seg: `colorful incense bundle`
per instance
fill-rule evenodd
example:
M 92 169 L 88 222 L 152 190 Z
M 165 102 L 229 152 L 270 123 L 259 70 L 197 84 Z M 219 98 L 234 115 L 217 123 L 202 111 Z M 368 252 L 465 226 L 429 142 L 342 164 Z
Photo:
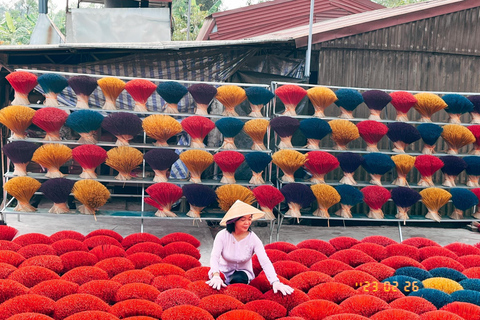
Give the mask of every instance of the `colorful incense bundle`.
M 118 97 L 125 88 L 125 82 L 117 78 L 113 77 L 104 77 L 96 82 L 101 89 L 103 93 L 105 98 L 105 102 L 102 108 L 106 110 L 116 110 L 116 101 Z
M 432 187 L 435 185 L 431 177 L 440 169 L 444 166 L 443 161 L 436 157 L 431 155 L 421 155 L 416 157 L 414 167 L 421 173 L 421 177 L 417 184 L 420 186 L 428 187 Z
M 263 117 L 262 112 L 262 108 L 274 98 L 276 95 L 269 90 L 263 87 L 250 87 L 246 89 L 245 88 L 245 92 L 251 108 L 250 117 Z
M 172 117 L 167 115 L 154 114 L 149 116 L 143 120 L 142 126 L 146 134 L 157 141 L 153 144 L 156 146 L 168 146 L 167 140 L 174 136 L 178 134 L 182 131 L 182 127 L 180 123 Z
M 278 205 L 285 199 L 282 193 L 276 188 L 270 185 L 264 185 L 256 187 L 252 190 L 258 204 L 259 204 L 262 211 L 265 212 L 265 220 L 274 220 L 275 216 L 273 213 L 273 209 Z
M 480 124 L 480 95 L 471 95 L 473 96 L 468 96 L 467 99 L 472 103 L 474 107 L 472 111 L 470 113 L 472 117 L 472 119 L 471 123 L 476 124 Z
M 31 160 L 39 164 L 42 168 L 48 170 L 44 177 L 51 178 L 57 178 L 65 176 L 60 172 L 59 168 L 68 161 L 72 159 L 72 150 L 68 147 L 64 145 L 60 144 L 45 144 L 36 149 Z
M 190 173 L 190 182 L 197 183 L 201 183 L 201 176 L 204 171 L 213 163 L 213 156 L 208 152 L 201 150 L 188 150 L 181 153 L 179 157 L 181 161 L 185 164 Z
M 69 213 L 69 208 L 67 202 L 70 194 L 75 183 L 75 181 L 63 178 L 57 178 L 53 179 L 50 179 L 44 182 L 41 186 L 40 190 L 44 195 L 48 199 L 54 203 L 52 207 L 49 211 L 49 213 L 61 214 L 62 213 Z
M 167 182 L 168 180 L 167 173 L 170 169 L 173 164 L 179 159 L 179 155 L 174 150 L 170 149 L 154 148 L 145 153 L 144 158 L 145 160 L 155 173 L 155 177 L 153 179 L 154 182 Z
M 264 138 L 268 127 L 270 122 L 265 119 L 254 119 L 246 122 L 243 128 L 244 132 L 249 135 L 253 142 L 251 149 L 259 151 L 266 150 L 264 143 Z
M 84 179 L 76 182 L 73 187 L 72 191 L 75 199 L 82 203 L 78 208 L 79 212 L 85 214 L 94 215 L 98 208 L 104 205 L 110 197 L 110 193 L 106 187 L 102 184 L 94 180 L 88 179 Z
M 325 182 L 324 178 L 326 174 L 332 171 L 339 166 L 339 162 L 336 157 L 327 152 L 319 151 L 311 151 L 306 153 L 304 166 L 312 175 L 311 182 L 315 184 L 324 184 Z
M 209 119 L 205 117 L 201 116 L 191 116 L 184 119 L 180 123 L 184 131 L 188 133 L 191 138 L 190 147 L 195 148 L 205 148 L 204 140 L 207 135 L 215 128 L 215 123 Z
M 15 91 L 15 95 L 14 99 L 11 103 L 11 105 L 24 105 L 26 106 L 30 104 L 28 97 L 28 94 L 34 89 L 37 84 L 37 76 L 32 73 L 23 71 L 17 71 L 10 73 L 5 77 Z
M 135 114 L 130 113 L 126 112 L 114 112 L 116 113 L 111 113 L 106 117 L 102 121 L 101 128 L 109 132 L 117 138 L 115 145 L 120 146 L 128 146 L 130 140 L 131 140 L 143 131 L 142 124 L 142 120 Z
M 278 149 L 293 148 L 291 140 L 294 133 L 299 128 L 300 124 L 299 120 L 291 117 L 286 116 L 274 117 L 270 122 L 270 126 L 279 137 L 281 141 L 278 145 Z
M 208 107 L 210 103 L 217 94 L 217 89 L 213 86 L 208 84 L 198 83 L 199 84 L 194 84 L 188 87 L 187 91 L 188 90 L 196 103 L 196 107 L 195 114 L 200 115 L 208 115 Z
M 184 195 L 189 203 L 191 209 L 187 212 L 187 216 L 194 218 L 200 218 L 201 212 L 205 207 L 209 206 L 216 201 L 216 194 L 214 190 L 210 187 L 205 185 L 197 184 L 189 184 L 183 186 L 182 190 Z
M 164 107 L 164 112 L 167 113 L 175 113 L 173 114 L 179 113 L 178 108 L 178 104 L 183 97 L 188 93 L 188 89 L 183 85 L 175 81 L 167 81 L 159 84 L 156 89 L 157 93 L 165 100 L 166 104 Z
M 223 135 L 223 143 L 221 148 L 229 150 L 233 149 L 237 149 L 234 141 L 234 137 L 242 130 L 244 126 L 244 122 L 238 119 L 230 117 L 225 117 L 227 118 L 222 118 L 216 121 L 215 124 L 218 129 Z
M 76 147 L 72 150 L 72 157 L 75 161 L 79 163 L 83 170 L 79 177 L 86 179 L 96 179 L 97 175 L 95 169 L 103 163 L 104 163 L 107 158 L 107 152 L 102 148 L 98 146 L 94 145 L 84 145 Z
M 217 164 L 222 171 L 223 175 L 220 182 L 226 184 L 232 184 L 236 183 L 235 176 L 235 172 L 238 167 L 242 164 L 245 158 L 241 153 L 234 151 L 222 151 L 215 154 L 213 157 L 214 162 Z
M 433 220 L 440 222 L 441 218 L 439 213 L 439 209 L 449 201 L 452 195 L 447 191 L 443 189 L 437 188 L 428 188 L 419 192 L 422 198 L 422 203 L 427 207 L 428 211 L 425 218 Z
M 3 146 L 3 152 L 10 160 L 14 165 L 14 170 L 12 174 L 15 176 L 27 176 L 27 166 L 29 162 L 30 162 L 35 151 L 38 147 L 37 145 L 31 142 L 23 141 L 14 141 Z
M 68 82 L 66 78 L 58 74 L 49 73 L 40 75 L 37 79 L 38 83 L 43 89 L 45 98 L 44 105 L 48 107 L 58 107 L 59 105 L 57 98 L 58 94 L 62 92 L 68 85 Z
M 339 185 L 335 187 L 340 196 L 341 209 L 335 212 L 336 215 L 345 218 L 352 218 L 351 209 L 353 206 L 363 201 L 363 193 L 356 188 L 349 185 Z
M 420 194 L 416 191 L 407 187 L 398 187 L 391 190 L 391 197 L 393 201 L 397 207 L 397 213 L 395 218 L 405 220 L 409 219 L 408 212 L 412 206 L 422 199 L 421 198 Z
M 85 144 L 96 144 L 95 132 L 100 128 L 104 118 L 103 115 L 98 112 L 91 110 L 78 110 L 70 114 L 67 119 L 65 125 L 69 127 L 73 130 L 77 132 L 81 136 L 78 142 Z
M 284 103 L 285 110 L 281 115 L 288 116 L 296 116 L 296 109 L 298 105 L 307 94 L 306 90 L 297 85 L 282 85 L 275 90 L 275 93 L 279 99 Z
M 431 116 L 435 113 L 447 107 L 447 105 L 438 95 L 431 93 L 418 93 L 413 96 L 417 99 L 417 103 L 412 107 L 420 113 L 421 117 L 420 122 L 431 122 Z
M 13 209 L 16 211 L 32 212 L 37 211 L 29 202 L 34 193 L 40 188 L 41 184 L 36 180 L 30 177 L 16 177 L 9 180 L 4 184 L 4 188 L 7 193 L 14 197 L 18 201 L 17 206 Z
M 389 171 L 395 167 L 395 163 L 393 161 L 388 155 L 380 153 L 372 153 L 366 154 L 363 157 L 362 167 L 370 174 L 371 178 L 370 183 L 380 186 L 382 185 L 381 180 L 381 176 L 385 174 Z
M 261 185 L 265 183 L 265 182 L 262 176 L 264 169 L 269 165 L 273 158 L 267 153 L 261 152 L 250 152 L 245 155 L 245 161 L 252 171 L 252 177 L 249 182 L 250 184 L 257 185 Z
M 386 188 L 379 186 L 368 186 L 361 189 L 364 197 L 364 202 L 369 206 L 370 210 L 368 214 L 368 218 L 377 219 L 384 219 L 384 214 L 381 208 L 391 197 L 390 192 Z
M 26 133 L 27 128 L 32 124 L 32 120 L 36 111 L 28 107 L 19 105 L 14 105 L 12 106 L 8 106 L 0 110 L 0 123 L 4 125 L 12 131 L 11 139 L 25 139 L 27 134 Z
M 473 125 L 467 127 L 472 133 L 476 139 L 474 143 L 473 142 L 473 146 L 474 148 L 468 153 L 475 155 L 480 155 L 480 125 Z
M 324 137 L 332 132 L 329 124 L 324 120 L 316 118 L 311 118 L 307 119 L 301 120 L 299 128 L 307 139 L 307 143 L 306 148 L 315 150 L 320 148 L 320 140 L 324 138 Z
M 314 108 L 315 112 L 313 116 L 320 118 L 325 117 L 324 111 L 327 107 L 331 105 L 338 100 L 338 99 L 334 92 L 330 89 L 326 87 L 318 86 L 319 87 L 314 87 L 307 90 L 307 95 Z
M 125 90 L 130 94 L 135 102 L 135 106 L 134 111 L 140 111 L 138 112 L 148 111 L 146 104 L 149 98 L 155 91 L 157 87 L 154 83 L 148 80 L 142 79 L 133 79 L 135 80 L 128 81 L 125 86 Z
M 353 176 L 354 173 L 357 169 L 363 162 L 363 157 L 356 153 L 348 152 L 344 152 L 337 155 L 337 160 L 339 161 L 340 167 L 344 173 L 344 175 L 340 181 L 340 183 L 350 185 L 355 185 L 357 184 Z
M 298 223 L 301 216 L 300 210 L 309 207 L 316 198 L 311 189 L 306 185 L 298 183 L 291 183 L 284 186 L 280 189 L 281 192 L 284 196 L 289 208 L 290 209 L 284 215 L 296 218 Z
M 365 103 L 370 110 L 370 115 L 368 119 L 371 120 L 380 120 L 381 118 L 380 116 L 383 109 L 391 102 L 392 98 L 391 96 L 383 91 L 379 90 L 369 90 L 362 93 L 363 98 Z
M 447 153 L 452 154 L 458 154 L 458 149 L 462 148 L 462 147 L 475 142 L 476 140 L 472 132 L 465 127 L 461 125 L 455 124 L 451 124 L 443 126 L 443 131 L 441 135 L 442 137 L 448 145 L 448 149 Z
M 357 90 L 351 89 L 340 89 L 335 92 L 338 99 L 335 103 L 341 110 L 341 114 L 338 118 L 349 119 L 355 118 L 353 116 L 353 112 L 358 106 L 364 102 L 363 96 Z
M 131 171 L 143 163 L 143 154 L 138 150 L 134 148 L 126 146 L 121 146 L 110 149 L 107 153 L 107 158 L 105 162 L 107 165 L 119 172 L 119 174 L 114 178 L 118 180 L 124 181 L 132 179 Z
M 480 202 L 480 188 L 474 188 L 476 189 L 471 189 L 470 191 L 475 194 L 479 202 Z M 473 213 L 472 216 L 473 217 L 477 219 L 480 219 L 480 206 L 477 205 L 476 208 L 476 212 Z
M 467 168 L 465 169 L 468 176 L 466 185 L 470 187 L 479 187 L 480 169 L 480 157 L 478 156 L 465 156 L 467 157 L 463 157 L 463 159 L 467 164 Z
M 441 169 L 444 175 L 444 180 L 442 185 L 449 187 L 455 187 L 456 185 L 455 180 L 458 175 L 467 168 L 467 164 L 462 158 L 450 155 L 448 156 L 443 156 L 439 159 L 445 164 Z
M 245 187 L 235 184 L 230 184 L 228 185 L 224 185 L 217 188 L 216 191 L 217 199 L 220 209 L 224 211 L 228 211 L 233 204 L 238 200 L 246 203 L 252 205 L 255 199 L 253 192 L 249 189 Z
M 163 183 L 157 183 L 148 187 L 146 191 L 150 196 L 149 198 L 145 198 L 145 203 L 146 203 L 158 209 L 155 213 L 155 216 L 162 217 L 176 217 L 177 215 L 171 211 L 172 205 L 182 197 L 183 192 L 181 188 L 171 183 L 161 182 Z
M 447 94 L 442 97 L 443 101 L 448 105 L 445 109 L 449 116 L 449 123 L 453 123 L 460 124 L 461 122 L 460 117 L 464 114 L 473 111 L 474 106 L 470 100 L 463 96 L 458 94 Z
M 371 120 L 366 120 L 360 122 L 356 125 L 358 129 L 359 133 L 362 138 L 367 144 L 366 150 L 372 152 L 379 152 L 377 145 L 380 140 L 386 135 L 388 131 L 388 127 L 382 123 L 377 121 Z
M 46 107 L 36 111 L 32 119 L 33 124 L 34 124 L 46 132 L 46 135 L 43 140 L 50 141 L 60 141 L 60 130 L 65 123 L 68 117 L 68 113 L 63 110 L 57 108 L 51 107 Z
M 347 120 L 330 120 L 329 124 L 332 130 L 332 136 L 331 134 L 332 139 L 336 144 L 334 147 L 335 150 L 347 150 L 347 144 L 355 139 L 359 138 L 359 133 L 358 129 L 355 124 Z
M 424 146 L 422 152 L 424 154 L 434 154 L 435 145 L 438 139 L 441 135 L 444 129 L 438 125 L 431 123 L 424 123 L 417 126 L 417 129 L 419 132 L 425 145 Z
M 79 76 L 73 76 L 68 79 L 68 84 L 72 89 L 75 93 L 77 97 L 77 101 L 76 106 L 77 108 L 88 109 L 89 107 L 88 103 L 89 97 L 95 90 L 98 86 L 96 78 L 88 76 L 81 75 Z
M 405 154 L 399 154 L 401 155 L 396 155 L 391 157 L 392 160 L 395 164 L 396 169 L 397 173 L 397 177 L 392 183 L 392 184 L 400 186 L 408 186 L 408 182 L 407 181 L 406 176 L 411 170 L 414 166 L 416 158 L 412 156 Z
M 294 174 L 299 168 L 305 164 L 306 158 L 303 154 L 297 151 L 291 150 L 279 150 L 272 155 L 272 162 L 282 170 L 284 174 L 281 179 L 281 181 L 286 182 L 295 182 Z
M 238 86 L 234 85 L 224 85 L 217 88 L 217 93 L 215 97 L 224 107 L 224 111 L 221 115 L 232 117 L 237 117 L 238 115 L 236 111 L 235 112 L 235 107 L 242 103 L 247 98 L 246 93 L 244 89 Z
M 394 152 L 404 153 L 409 144 L 413 143 L 419 140 L 421 136 L 417 129 L 413 126 L 409 124 L 401 122 L 394 122 L 387 125 L 388 129 L 387 136 L 393 143 L 395 147 L 391 150 Z
M 467 189 L 461 188 L 453 188 L 449 190 L 451 195 L 451 199 L 455 208 L 453 212 L 449 214 L 450 218 L 458 220 L 460 219 L 464 219 L 464 211 L 465 211 L 477 205 L 479 201 L 476 195 L 471 191 Z
M 311 189 L 316 199 L 317 199 L 318 207 L 313 213 L 314 216 L 325 218 L 329 218 L 330 214 L 328 213 L 328 209 L 332 206 L 340 202 L 341 198 L 340 194 L 339 194 L 335 188 L 329 185 L 322 184 L 311 185 Z
M 390 93 L 392 99 L 390 103 L 391 103 L 396 110 L 396 121 L 406 122 L 408 119 L 407 112 L 417 103 L 417 99 L 411 93 L 403 91 L 398 91 Z

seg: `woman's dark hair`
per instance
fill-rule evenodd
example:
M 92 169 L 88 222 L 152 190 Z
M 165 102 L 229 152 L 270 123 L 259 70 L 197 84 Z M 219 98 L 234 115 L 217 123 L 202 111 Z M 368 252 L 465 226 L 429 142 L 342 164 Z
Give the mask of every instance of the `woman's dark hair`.
M 227 232 L 231 233 L 235 231 L 235 223 L 231 223 L 233 224 L 227 224 L 226 227 Z M 248 231 L 251 231 L 251 227 L 249 227 Z

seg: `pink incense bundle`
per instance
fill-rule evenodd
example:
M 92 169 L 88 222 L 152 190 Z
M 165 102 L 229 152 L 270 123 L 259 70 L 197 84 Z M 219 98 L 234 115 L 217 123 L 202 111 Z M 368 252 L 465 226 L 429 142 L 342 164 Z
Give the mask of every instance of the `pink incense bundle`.
M 282 115 L 287 116 L 296 116 L 296 110 L 297 106 L 300 102 L 307 94 L 306 90 L 297 85 L 283 85 L 276 89 L 275 93 L 285 106 L 285 110 Z
M 220 182 L 226 184 L 236 184 L 235 176 L 235 172 L 237 169 L 243 162 L 245 158 L 242 154 L 236 151 L 221 151 L 213 156 L 214 162 L 219 166 L 223 173 L 223 176 Z
M 102 148 L 96 145 L 80 145 L 82 146 L 75 147 L 72 151 L 72 157 L 75 161 L 79 163 L 83 170 L 83 172 L 78 176 L 85 179 L 96 179 L 97 177 L 95 170 L 98 166 L 105 162 L 107 158 L 107 152 Z
M 470 152 L 470 154 L 476 155 L 480 155 L 480 125 L 471 125 L 473 126 L 468 126 L 467 129 L 470 130 L 475 138 L 475 142 L 473 143 L 473 147 L 474 147 Z
M 126 83 L 125 90 L 131 95 L 135 102 L 135 106 L 134 111 L 140 111 L 138 112 L 147 111 L 146 102 L 156 89 L 157 87 L 155 84 L 148 80 L 142 79 L 135 79 Z
M 33 124 L 34 124 L 46 132 L 46 137 L 42 140 L 51 141 L 60 141 L 60 130 L 65 123 L 68 117 L 68 115 L 65 111 L 58 108 L 52 107 L 46 107 L 36 111 L 32 119 Z
M 392 99 L 390 102 L 396 110 L 397 115 L 396 116 L 396 121 L 407 122 L 408 118 L 407 114 L 410 109 L 417 103 L 417 99 L 411 93 L 403 91 L 398 91 L 390 93 Z
M 435 185 L 432 179 L 433 174 L 442 168 L 444 165 L 443 161 L 436 157 L 431 155 L 421 155 L 416 157 L 414 167 L 421 173 L 421 178 L 417 184 L 420 186 L 429 187 L 433 187 Z
M 157 183 L 148 187 L 146 191 L 150 196 L 150 198 L 145 198 L 145 203 L 146 203 L 155 207 L 158 209 L 154 216 L 165 217 L 176 217 L 177 215 L 171 211 L 172 205 L 181 198 L 183 193 L 181 188 L 171 183 Z
M 193 148 L 205 148 L 204 140 L 211 130 L 215 129 L 215 123 L 209 119 L 205 117 L 201 116 L 191 116 L 184 119 L 180 123 L 184 131 L 188 133 L 191 137 L 191 141 L 190 146 Z
M 359 133 L 362 138 L 367 144 L 366 150 L 372 152 L 377 152 L 379 151 L 377 146 L 378 142 L 382 139 L 382 137 L 386 135 L 388 131 L 388 127 L 382 123 L 374 120 L 366 120 L 360 122 L 356 125 L 358 129 Z
M 15 97 L 11 104 L 12 105 L 29 105 L 30 103 L 28 98 L 28 94 L 34 89 L 37 84 L 37 76 L 29 72 L 21 71 L 17 71 L 9 74 L 5 77 L 10 84 L 13 88 L 15 92 Z
M 321 151 L 311 151 L 306 154 L 306 160 L 304 166 L 312 175 L 311 182 L 317 184 L 324 184 L 325 182 L 324 178 L 326 174 L 330 172 L 339 166 L 339 162 L 336 157 L 327 152 Z
M 259 204 L 262 211 L 265 212 L 265 220 L 274 220 L 275 218 L 273 213 L 273 209 L 285 199 L 282 193 L 276 188 L 270 185 L 264 185 L 256 187 L 252 191 L 258 204 Z
M 377 219 L 384 219 L 384 214 L 381 208 L 391 197 L 390 192 L 386 188 L 379 186 L 370 186 L 360 189 L 364 196 L 364 202 L 369 206 L 370 210 L 368 214 L 368 218 Z

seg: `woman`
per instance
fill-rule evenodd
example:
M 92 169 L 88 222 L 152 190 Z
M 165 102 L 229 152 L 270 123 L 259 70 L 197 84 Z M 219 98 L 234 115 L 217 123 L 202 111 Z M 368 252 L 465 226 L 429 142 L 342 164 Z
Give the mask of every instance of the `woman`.
M 218 291 L 227 284 L 240 283 L 248 284 L 255 276 L 252 265 L 252 255 L 256 254 L 268 280 L 272 286 L 275 294 L 279 291 L 284 295 L 290 294 L 294 291 L 291 287 L 280 282 L 277 276 L 274 268 L 265 251 L 263 244 L 256 234 L 252 232 L 250 228 L 252 221 L 262 218 L 266 214 L 256 208 L 241 201 L 237 200 L 228 211 L 220 222 L 220 226 L 226 226 L 226 229 L 220 231 L 215 238 L 210 260 L 209 281 L 205 282 Z M 220 272 L 224 274 L 226 280 L 225 284 L 220 276 Z

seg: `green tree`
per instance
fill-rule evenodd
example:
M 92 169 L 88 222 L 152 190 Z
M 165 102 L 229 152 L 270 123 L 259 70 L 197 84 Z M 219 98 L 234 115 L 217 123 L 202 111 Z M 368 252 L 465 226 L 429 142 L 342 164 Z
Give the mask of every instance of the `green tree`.
M 373 0 L 373 1 L 386 7 L 395 7 L 404 5 L 409 4 L 417 3 L 426 1 L 428 0 Z
M 210 4 L 209 0 L 191 0 L 190 27 L 190 40 L 194 40 L 197 36 L 203 24 L 205 18 L 212 13 L 217 11 L 221 3 L 221 0 L 217 0 L 211 7 L 206 10 L 202 9 Z M 187 27 L 188 5 L 188 0 L 177 0 L 173 1 L 172 10 L 174 34 L 173 32 L 172 40 L 187 40 Z

